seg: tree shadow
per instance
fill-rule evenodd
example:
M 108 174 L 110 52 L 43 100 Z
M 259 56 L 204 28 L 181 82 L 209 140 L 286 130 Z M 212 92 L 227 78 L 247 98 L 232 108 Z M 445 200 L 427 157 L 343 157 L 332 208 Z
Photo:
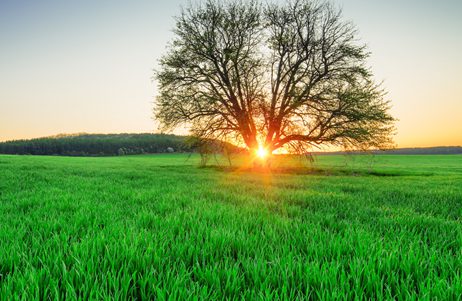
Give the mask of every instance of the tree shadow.
M 392 177 L 409 176 L 433 176 L 435 173 L 427 172 L 401 171 L 376 171 L 356 169 L 336 168 L 299 167 L 246 167 L 223 166 L 217 165 L 208 165 L 210 166 L 199 167 L 203 169 L 209 169 L 221 172 L 230 173 L 242 173 L 265 174 L 307 175 L 328 176 L 348 176 L 352 177 L 357 176 Z

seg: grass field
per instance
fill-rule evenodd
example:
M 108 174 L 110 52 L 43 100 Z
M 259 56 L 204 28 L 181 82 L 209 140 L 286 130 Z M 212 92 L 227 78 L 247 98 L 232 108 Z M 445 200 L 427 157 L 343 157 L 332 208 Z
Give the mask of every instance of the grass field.
M 130 157 L 90 158 L 0 156 L 0 300 L 21 299 L 115 299 L 232 300 L 357 299 L 462 299 L 462 156 L 320 156 L 312 168 L 294 173 L 284 172 L 262 173 L 226 168 L 197 168 L 199 158 L 183 155 L 155 155 Z

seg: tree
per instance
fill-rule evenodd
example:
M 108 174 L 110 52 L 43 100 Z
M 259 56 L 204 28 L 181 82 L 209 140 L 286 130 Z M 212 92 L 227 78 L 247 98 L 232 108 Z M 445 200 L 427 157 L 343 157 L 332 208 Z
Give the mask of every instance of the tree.
M 394 120 L 389 113 L 389 102 L 384 99 L 385 92 L 373 80 L 372 75 L 366 64 L 369 53 L 364 45 L 358 44 L 355 27 L 349 22 L 342 21 L 341 11 L 329 2 L 295 0 L 283 5 L 230 0 L 226 2 L 211 0 L 182 10 L 174 30 L 175 38 L 160 61 L 160 68 L 155 74 L 160 92 L 156 100 L 155 115 L 164 129 L 171 129 L 181 126 L 189 126 L 193 135 L 241 143 L 252 151 L 263 147 L 271 152 L 283 147 L 302 152 L 317 145 L 324 144 L 353 148 L 381 148 L 390 146 Z

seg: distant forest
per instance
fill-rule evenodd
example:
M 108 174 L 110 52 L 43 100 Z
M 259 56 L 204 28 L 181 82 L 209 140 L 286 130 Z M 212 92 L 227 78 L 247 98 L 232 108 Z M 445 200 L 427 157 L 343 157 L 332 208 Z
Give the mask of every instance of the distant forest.
M 75 135 L 64 135 L 26 140 L 17 140 L 0 143 L 0 154 L 7 154 L 36 155 L 54 155 L 77 156 L 108 156 L 153 153 L 180 152 L 190 152 L 194 151 L 194 145 L 188 142 L 188 137 L 162 134 L 77 134 Z
M 380 151 L 372 151 L 372 153 L 377 154 L 381 154 L 404 155 L 435 155 L 458 154 L 462 154 L 462 146 L 440 146 L 438 147 L 434 147 L 412 148 L 400 148 L 388 150 Z M 312 154 L 319 155 L 329 155 L 350 154 L 362 154 L 366 152 L 358 151 L 353 151 L 351 152 L 317 152 Z
M 149 134 L 82 134 L 64 135 L 26 140 L 19 140 L 3 142 L 0 143 L 0 154 L 43 155 L 84 156 L 110 156 L 178 152 L 183 153 L 188 152 L 220 152 L 225 146 L 228 152 L 239 152 L 238 148 L 230 144 L 225 144 L 215 141 L 208 141 L 206 145 L 188 136 L 182 136 L 162 134 Z M 405 154 L 409 155 L 428 154 L 462 154 L 462 147 L 457 146 L 453 147 L 406 148 L 401 148 L 385 151 L 375 151 L 372 153 L 381 154 Z M 313 155 L 325 155 L 346 154 L 345 152 L 314 152 Z M 363 152 L 350 152 L 347 154 L 360 154 Z
M 438 147 L 416 148 L 400 148 L 392 150 L 385 151 L 386 154 L 416 154 L 414 155 L 423 154 L 462 154 L 462 147 L 458 146 L 450 147 L 441 146 L 443 147 Z

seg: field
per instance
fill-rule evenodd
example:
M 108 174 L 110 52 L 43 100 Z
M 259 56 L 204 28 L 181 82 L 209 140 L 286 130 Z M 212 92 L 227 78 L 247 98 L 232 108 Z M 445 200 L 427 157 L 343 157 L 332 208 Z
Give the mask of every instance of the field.
M 0 300 L 21 299 L 97 299 L 220 300 L 225 299 L 268 300 L 321 299 L 462 299 L 462 156 L 319 156 L 311 168 L 295 168 L 267 173 L 221 167 L 198 168 L 199 157 L 182 155 L 153 155 L 99 158 L 0 156 Z M 280 166 L 294 159 L 280 159 Z

